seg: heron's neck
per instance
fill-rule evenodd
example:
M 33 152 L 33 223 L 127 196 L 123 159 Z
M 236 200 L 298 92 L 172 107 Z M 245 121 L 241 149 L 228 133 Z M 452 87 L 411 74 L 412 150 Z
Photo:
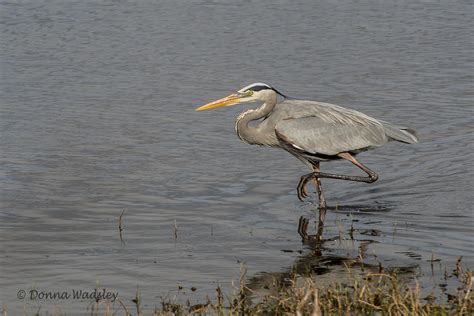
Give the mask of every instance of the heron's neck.
M 275 106 L 277 102 L 276 97 L 273 101 L 273 98 L 265 101 L 259 108 L 255 109 L 250 109 L 245 111 L 238 116 L 235 125 L 236 132 L 239 138 L 243 141 L 250 144 L 263 144 L 259 139 L 260 133 L 257 127 L 248 126 L 250 122 L 256 120 L 263 118 L 271 112 Z

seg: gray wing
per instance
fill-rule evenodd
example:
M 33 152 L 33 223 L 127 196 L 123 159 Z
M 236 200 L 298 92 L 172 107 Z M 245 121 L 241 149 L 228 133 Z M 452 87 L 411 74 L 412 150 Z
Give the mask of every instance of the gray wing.
M 287 144 L 297 149 L 305 151 L 314 154 L 335 155 L 342 152 L 357 152 L 385 144 L 388 140 L 382 124 L 376 120 L 359 112 L 329 104 L 321 103 L 311 105 L 311 111 L 305 110 L 301 117 L 293 118 L 289 116 L 279 121 L 275 126 L 275 131 L 278 138 Z

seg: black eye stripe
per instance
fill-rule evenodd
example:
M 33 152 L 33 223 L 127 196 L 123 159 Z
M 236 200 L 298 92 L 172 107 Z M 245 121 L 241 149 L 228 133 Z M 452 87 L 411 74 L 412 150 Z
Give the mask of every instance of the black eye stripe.
M 264 83 L 256 83 L 251 85 L 250 85 L 239 90 L 241 93 L 250 91 L 257 92 L 263 90 L 272 90 L 283 97 L 287 98 L 287 96 L 283 94 L 279 91 L 272 87 Z
M 274 88 L 268 86 L 258 85 L 259 86 L 254 86 L 249 88 L 249 89 L 246 91 L 251 90 L 255 92 L 263 90 L 271 90 L 275 91 L 275 92 L 283 97 L 287 98 L 288 97 Z
M 260 85 L 258 86 L 254 86 L 249 88 L 249 90 L 252 90 L 256 92 L 259 91 L 266 89 L 271 89 L 271 88 L 267 86 Z

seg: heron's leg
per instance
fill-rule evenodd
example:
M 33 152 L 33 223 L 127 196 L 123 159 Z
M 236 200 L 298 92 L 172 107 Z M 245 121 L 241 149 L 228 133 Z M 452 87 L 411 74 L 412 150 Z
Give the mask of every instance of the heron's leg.
M 307 197 L 306 191 L 303 189 L 309 181 L 313 178 L 325 178 L 345 180 L 352 181 L 370 183 L 374 182 L 378 179 L 378 175 L 373 171 L 356 160 L 351 154 L 347 153 L 341 153 L 337 155 L 342 158 L 351 162 L 365 172 L 369 176 L 365 177 L 357 176 L 342 175 L 317 172 L 316 171 L 302 176 L 299 183 L 297 188 L 299 200 L 300 199 Z
M 320 221 L 324 221 L 326 210 L 326 202 L 322 188 L 321 182 L 320 178 L 316 177 L 313 177 L 314 182 L 318 196 L 320 213 L 319 212 L 320 217 Z M 320 163 L 318 162 L 313 165 L 313 168 L 314 172 L 320 172 Z

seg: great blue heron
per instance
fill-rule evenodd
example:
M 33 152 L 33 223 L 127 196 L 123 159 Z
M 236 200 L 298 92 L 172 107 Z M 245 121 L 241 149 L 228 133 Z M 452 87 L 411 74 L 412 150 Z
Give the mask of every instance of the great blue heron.
M 199 107 L 197 111 L 232 105 L 240 103 L 263 102 L 261 106 L 256 109 L 249 109 L 240 114 L 236 119 L 235 128 L 238 137 L 246 143 L 274 147 L 279 147 L 289 152 L 310 168 L 312 172 L 302 176 L 297 187 L 298 198 L 302 200 L 308 196 L 306 189 L 307 181 L 314 180 L 319 199 L 319 209 L 326 210 L 326 203 L 322 189 L 320 178 L 327 178 L 372 183 L 378 179 L 378 174 L 356 160 L 354 156 L 361 152 L 381 146 L 392 140 L 412 144 L 418 141 L 414 130 L 394 125 L 384 121 L 375 119 L 357 111 L 328 103 L 295 99 L 287 97 L 274 88 L 264 83 L 253 83 L 226 97 Z M 333 174 L 320 172 L 320 162 L 339 159 L 348 160 L 366 173 L 368 177 Z M 260 120 L 259 124 L 249 125 L 249 122 Z M 278 96 L 285 98 L 282 102 L 278 103 Z

